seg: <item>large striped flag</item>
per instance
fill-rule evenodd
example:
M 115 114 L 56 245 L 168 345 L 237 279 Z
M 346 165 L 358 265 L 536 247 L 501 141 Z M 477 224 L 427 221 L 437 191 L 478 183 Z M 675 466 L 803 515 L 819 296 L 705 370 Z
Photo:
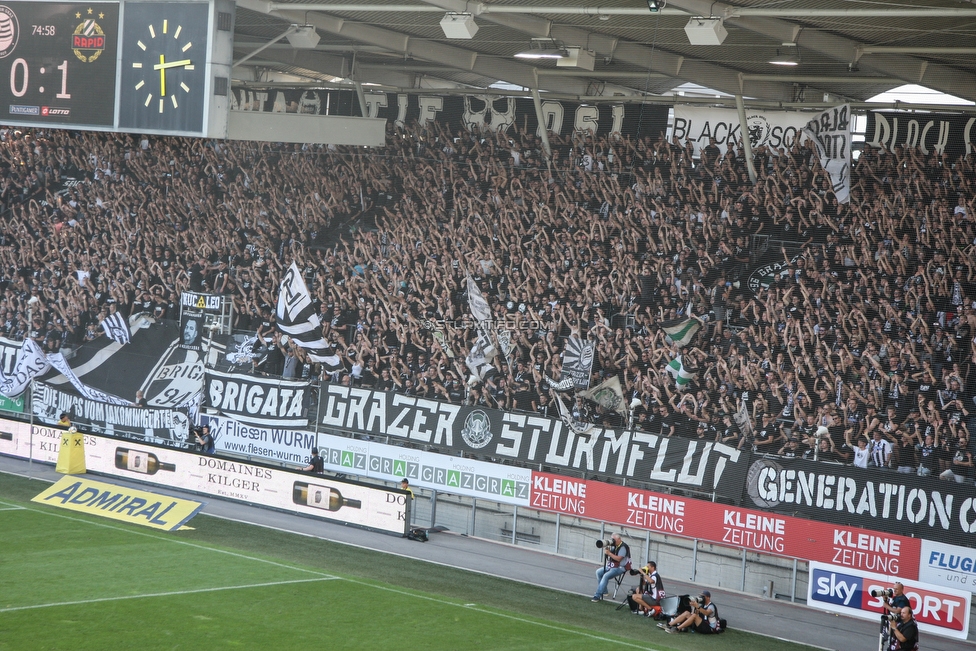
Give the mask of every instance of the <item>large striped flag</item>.
M 342 368 L 341 360 L 333 348 L 322 336 L 321 324 L 317 315 L 307 287 L 296 264 L 292 263 L 282 280 L 276 311 L 277 329 L 292 338 L 295 343 L 306 351 L 310 359 L 321 364 L 327 372 L 332 373 Z
M 697 377 L 697 371 L 689 371 L 684 365 L 680 354 L 675 359 L 671 360 L 664 370 L 673 376 L 678 387 L 684 387 Z
M 676 345 L 680 347 L 686 345 L 691 342 L 695 335 L 702 326 L 702 321 L 692 316 L 670 320 L 663 322 L 659 325 L 672 341 Z
M 131 343 L 131 333 L 127 319 L 120 312 L 114 312 L 106 317 L 101 324 L 104 331 L 108 338 L 118 343 L 123 345 Z

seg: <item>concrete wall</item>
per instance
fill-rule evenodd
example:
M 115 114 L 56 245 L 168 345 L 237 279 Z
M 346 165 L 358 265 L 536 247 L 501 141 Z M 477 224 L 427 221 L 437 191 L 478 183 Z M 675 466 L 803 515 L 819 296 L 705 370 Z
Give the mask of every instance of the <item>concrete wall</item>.
M 795 561 L 796 574 L 794 587 L 794 560 L 730 547 L 575 517 L 565 516 L 483 500 L 416 489 L 412 519 L 414 526 L 426 527 L 440 525 L 456 533 L 508 543 L 576 559 L 592 561 L 595 568 L 602 557 L 595 543 L 616 531 L 621 533 L 630 546 L 633 560 L 641 565 L 648 560 L 655 560 L 664 578 L 696 583 L 703 587 L 719 587 L 765 596 L 772 581 L 774 595 L 788 599 L 794 595 L 797 601 L 805 601 L 808 569 L 806 561 Z

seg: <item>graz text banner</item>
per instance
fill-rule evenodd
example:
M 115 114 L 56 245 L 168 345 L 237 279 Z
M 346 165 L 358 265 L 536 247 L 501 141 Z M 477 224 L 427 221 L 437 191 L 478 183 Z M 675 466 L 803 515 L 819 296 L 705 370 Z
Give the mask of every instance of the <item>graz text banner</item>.
M 726 445 L 680 438 L 667 438 L 639 431 L 593 427 L 584 434 L 573 433 L 562 421 L 527 414 L 449 404 L 388 392 L 351 388 L 338 385 L 325 385 L 320 399 L 321 425 L 400 439 L 500 461 L 508 459 L 543 465 L 551 469 L 608 477 L 612 476 L 711 493 L 737 503 L 741 496 L 749 454 Z

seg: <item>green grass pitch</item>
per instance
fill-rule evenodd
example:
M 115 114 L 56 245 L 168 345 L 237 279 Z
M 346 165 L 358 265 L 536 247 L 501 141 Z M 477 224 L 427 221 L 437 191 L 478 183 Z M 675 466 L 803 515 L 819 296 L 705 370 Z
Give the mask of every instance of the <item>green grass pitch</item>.
M 748 648 L 752 651 L 796 651 L 807 648 L 732 630 L 720 637 L 668 636 L 648 621 L 574 595 L 300 536 L 203 516 L 190 522 L 195 530 L 165 533 L 30 503 L 48 484 L 0 474 L 0 651 L 224 650 L 353 649 L 414 650 L 540 650 L 715 649 Z

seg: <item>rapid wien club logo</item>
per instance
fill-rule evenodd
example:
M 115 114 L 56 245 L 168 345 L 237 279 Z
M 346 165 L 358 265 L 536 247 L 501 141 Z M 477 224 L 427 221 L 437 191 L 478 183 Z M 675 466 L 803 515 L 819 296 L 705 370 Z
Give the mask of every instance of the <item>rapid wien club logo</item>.
M 72 51 L 78 59 L 85 63 L 95 62 L 105 49 L 106 36 L 101 26 L 95 21 L 94 17 L 88 17 L 76 26 L 71 38 Z M 104 19 L 104 13 L 98 13 L 98 19 Z M 87 12 L 90 16 L 94 13 L 90 7 Z M 78 12 L 74 17 L 81 18 L 82 14 Z

